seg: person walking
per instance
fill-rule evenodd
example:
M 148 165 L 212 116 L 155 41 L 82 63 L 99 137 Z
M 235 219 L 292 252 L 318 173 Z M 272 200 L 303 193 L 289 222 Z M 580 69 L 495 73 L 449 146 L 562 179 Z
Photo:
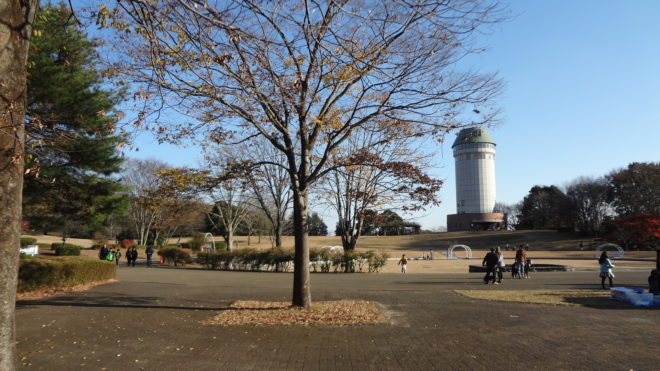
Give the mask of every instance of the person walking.
M 499 256 L 495 253 L 495 249 L 491 248 L 489 253 L 487 253 L 482 262 L 482 266 L 486 266 L 486 274 L 484 277 L 484 284 L 488 284 L 491 279 L 493 284 L 496 284 L 496 271 L 499 260 Z
M 516 272 L 515 271 L 515 276 L 520 279 L 524 278 L 525 274 L 526 252 L 527 251 L 521 245 L 520 248 L 516 251 L 514 268 Z
M 504 257 L 502 251 L 501 252 L 499 245 L 496 249 L 496 254 L 498 255 L 497 274 L 497 282 L 501 284 L 503 280 L 503 274 L 506 264 L 505 266 Z
M 600 273 L 599 275 L 601 279 L 601 285 L 603 289 L 606 289 L 605 284 L 605 279 L 608 278 L 609 280 L 610 288 L 613 287 L 613 278 L 615 277 L 611 269 L 615 267 L 611 262 L 606 251 L 603 251 L 599 259 L 600 269 Z
M 114 261 L 114 248 L 113 250 L 109 250 L 109 251 L 106 256 L 106 260 L 112 262 Z
M 138 254 L 137 249 L 133 245 L 127 252 L 127 257 L 129 266 L 133 266 L 134 268 L 137 258 L 138 258 Z
M 150 246 L 146 249 L 147 265 L 149 267 L 153 266 L 152 265 L 152 256 L 154 252 L 154 250 L 152 246 Z
M 104 245 L 100 248 L 99 255 L 99 259 L 102 260 L 106 260 L 107 256 L 109 252 L 109 249 L 108 249 L 106 244 L 102 244 Z
M 115 261 L 117 266 L 119 265 L 121 256 L 122 256 L 120 248 L 117 248 L 115 254 Z
M 405 256 L 405 254 L 403 254 L 401 258 L 397 264 L 397 265 L 401 265 L 401 271 L 402 273 L 406 273 L 407 260 Z

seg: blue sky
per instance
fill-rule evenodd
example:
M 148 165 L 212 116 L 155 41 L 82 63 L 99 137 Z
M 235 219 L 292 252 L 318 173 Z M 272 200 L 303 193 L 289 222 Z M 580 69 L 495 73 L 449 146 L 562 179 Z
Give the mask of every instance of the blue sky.
M 496 26 L 479 40 L 490 49 L 469 62 L 485 72 L 497 71 L 507 87 L 498 102 L 503 112 L 501 125 L 490 129 L 497 143 L 496 169 L 498 202 L 514 203 L 520 201 L 534 185 L 563 185 L 580 176 L 600 176 L 633 162 L 660 161 L 660 21 L 660 1 L 559 0 L 535 1 L 506 1 L 513 16 L 511 20 Z M 446 181 L 440 195 L 442 205 L 407 218 L 420 222 L 424 228 L 446 225 L 446 215 L 455 212 L 454 166 L 451 151 L 452 135 L 438 149 L 436 175 Z M 177 166 L 196 166 L 199 158 L 198 149 L 158 145 L 144 133 L 138 139 L 137 145 L 140 151 L 127 153 L 128 157 L 157 158 Z M 323 214 L 330 230 L 334 230 L 335 218 L 329 210 L 318 210 Z

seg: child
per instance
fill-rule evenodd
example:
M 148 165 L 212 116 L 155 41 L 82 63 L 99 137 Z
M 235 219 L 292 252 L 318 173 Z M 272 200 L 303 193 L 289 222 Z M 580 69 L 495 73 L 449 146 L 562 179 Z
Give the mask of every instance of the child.
M 407 260 L 405 256 L 405 254 L 403 254 L 401 258 L 397 264 L 397 265 L 401 265 L 401 271 L 402 273 L 406 273 L 406 270 Z
M 532 266 L 532 260 L 528 258 L 527 259 L 525 264 L 525 268 L 524 277 L 526 279 L 530 278 L 529 275 L 530 270 Z

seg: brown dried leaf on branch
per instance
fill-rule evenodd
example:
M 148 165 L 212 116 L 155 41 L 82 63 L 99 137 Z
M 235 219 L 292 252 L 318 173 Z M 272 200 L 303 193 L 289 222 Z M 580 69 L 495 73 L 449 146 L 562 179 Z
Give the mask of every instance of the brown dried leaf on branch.
M 341 301 L 315 302 L 310 308 L 302 308 L 292 307 L 290 302 L 237 301 L 233 303 L 225 310 L 204 322 L 206 324 L 227 326 L 246 325 L 260 326 L 325 325 L 337 326 L 375 324 L 386 322 L 384 317 L 374 303 L 366 301 L 359 301 L 343 300 Z

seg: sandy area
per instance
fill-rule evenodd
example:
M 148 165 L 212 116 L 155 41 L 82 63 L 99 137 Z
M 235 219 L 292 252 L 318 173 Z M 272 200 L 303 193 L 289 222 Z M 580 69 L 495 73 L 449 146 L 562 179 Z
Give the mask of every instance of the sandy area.
M 468 260 L 464 259 L 457 260 L 449 259 L 440 259 L 438 260 L 408 260 L 407 273 L 463 273 L 468 272 L 468 265 L 481 265 L 481 259 L 472 259 Z M 556 264 L 573 266 L 577 270 L 591 270 L 595 271 L 600 268 L 596 259 L 591 260 L 539 259 L 534 262 L 541 264 Z M 655 266 L 655 261 L 620 261 L 614 260 L 615 267 L 614 272 L 618 270 L 628 270 L 632 269 L 639 270 L 652 270 Z M 393 273 L 400 272 L 400 266 L 398 266 L 396 260 L 390 260 L 380 272 L 387 273 Z M 542 256 L 541 251 L 537 256 Z M 511 264 L 507 260 L 506 264 Z

